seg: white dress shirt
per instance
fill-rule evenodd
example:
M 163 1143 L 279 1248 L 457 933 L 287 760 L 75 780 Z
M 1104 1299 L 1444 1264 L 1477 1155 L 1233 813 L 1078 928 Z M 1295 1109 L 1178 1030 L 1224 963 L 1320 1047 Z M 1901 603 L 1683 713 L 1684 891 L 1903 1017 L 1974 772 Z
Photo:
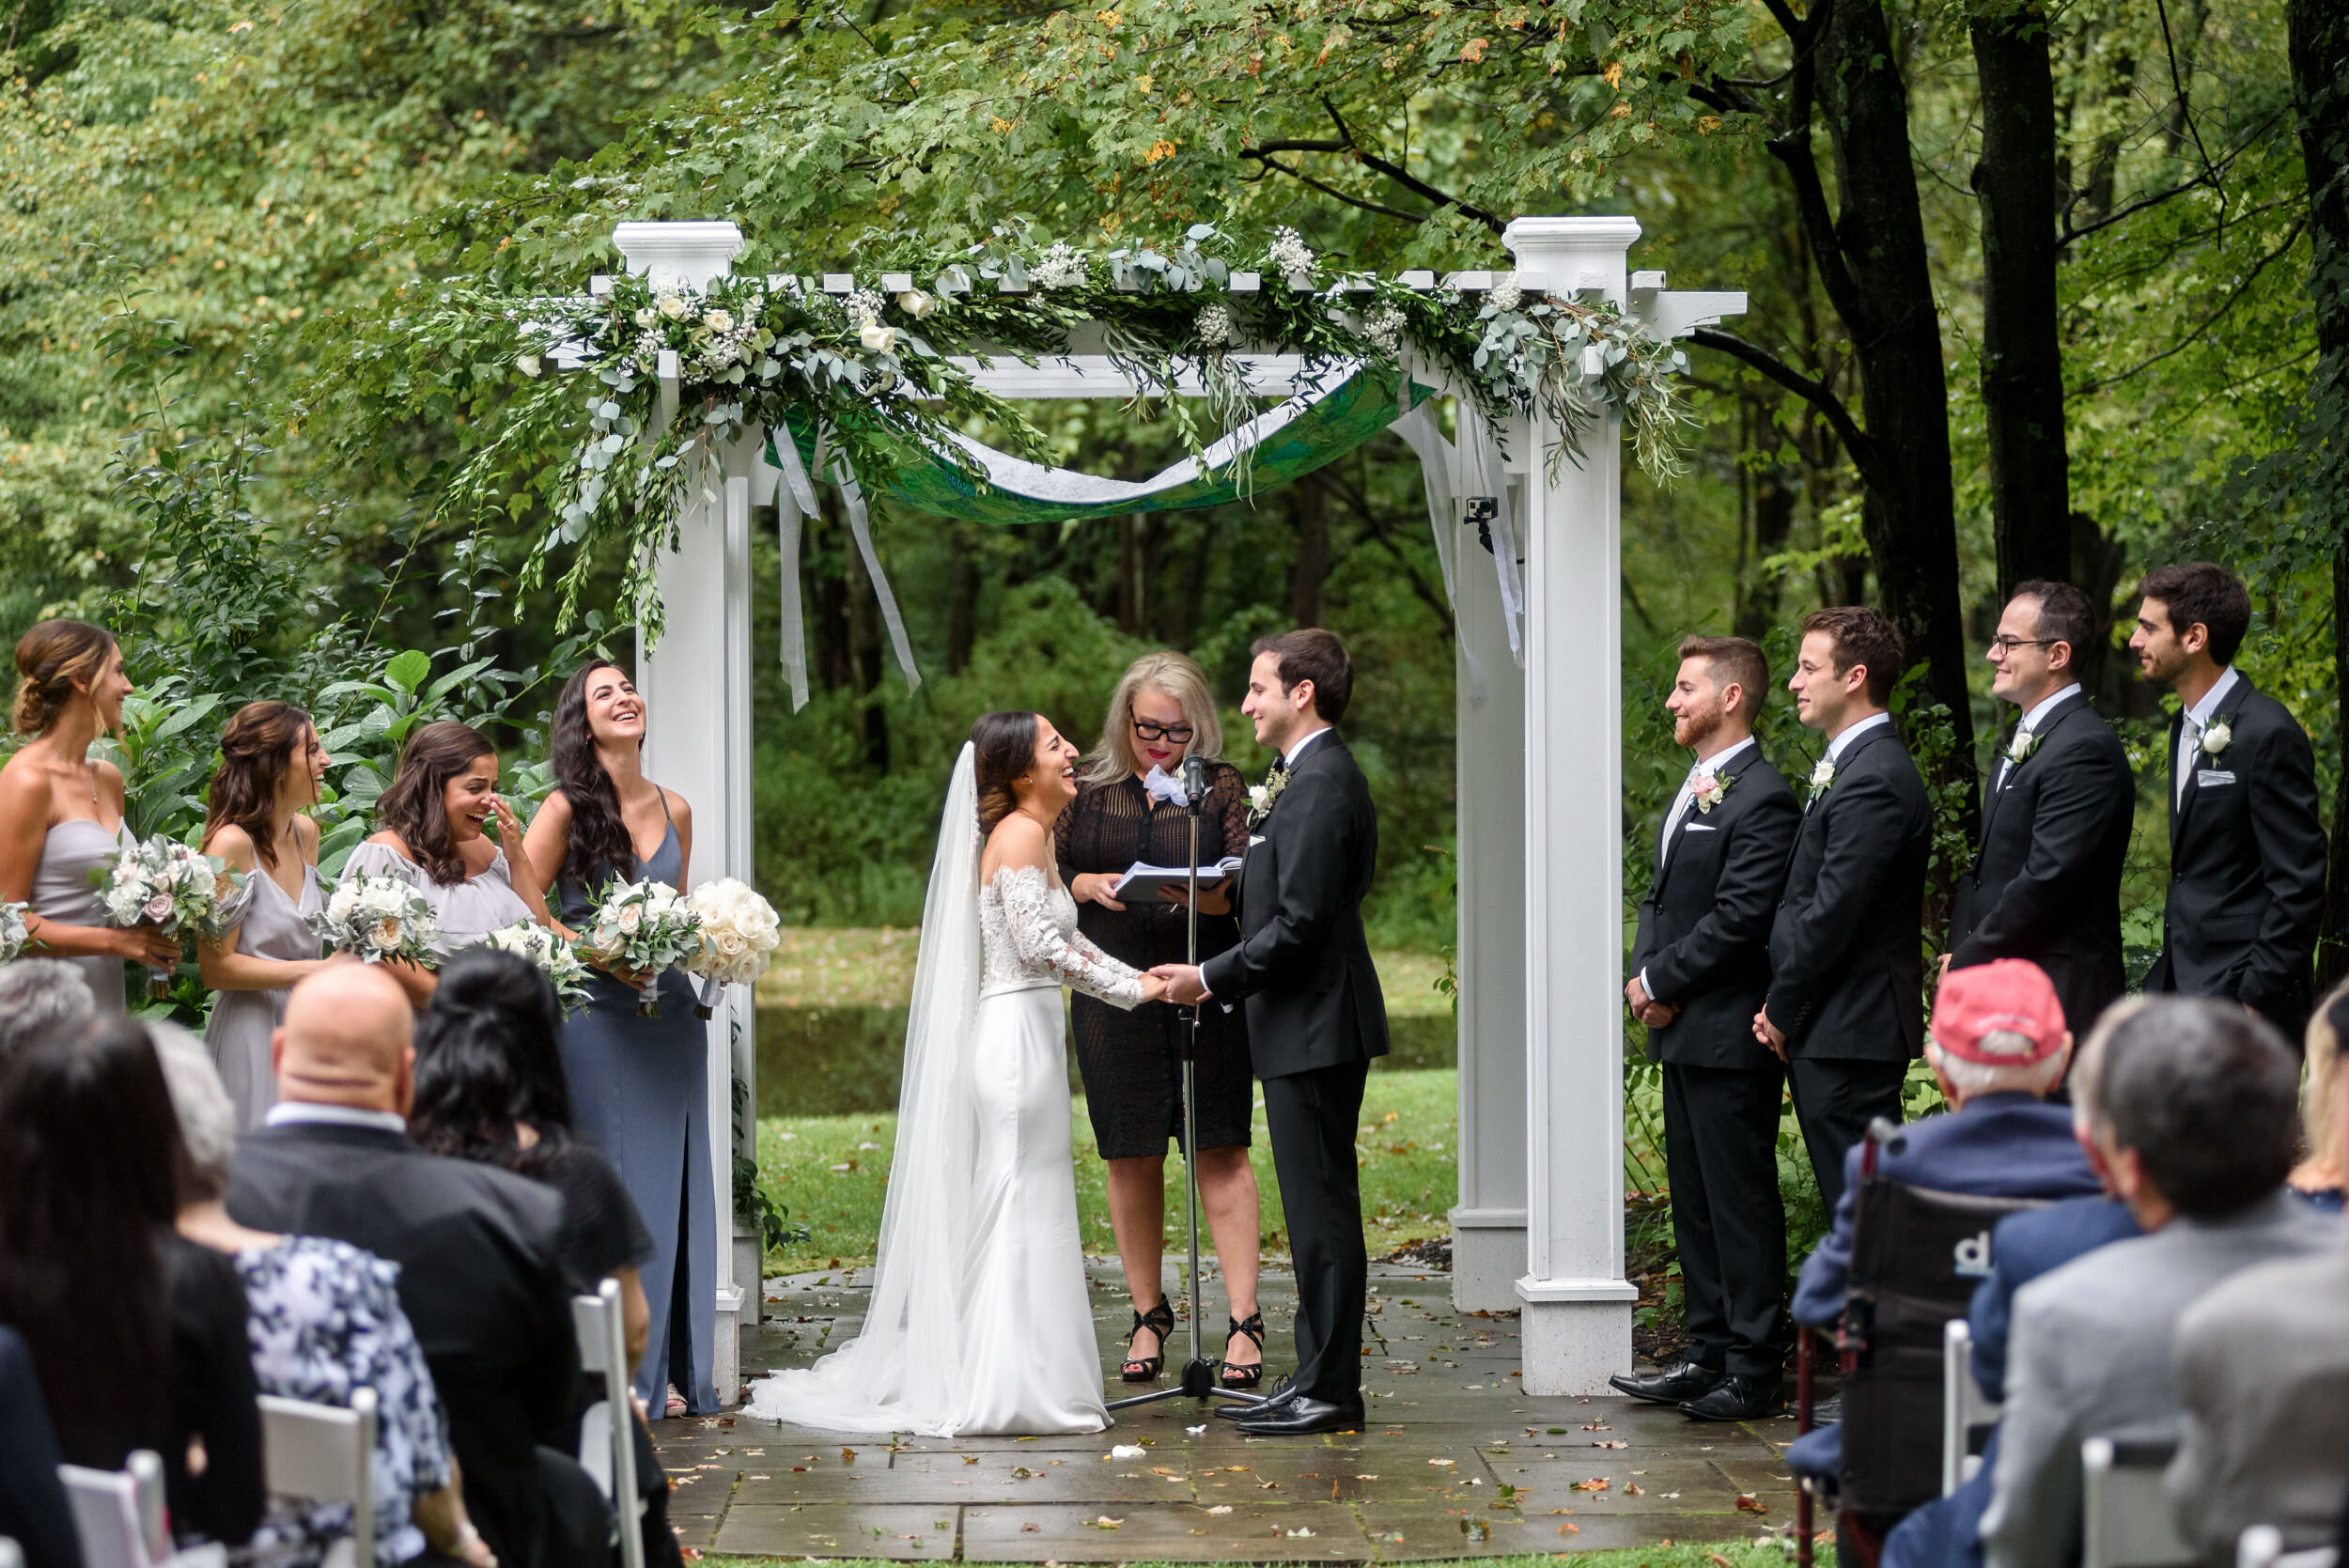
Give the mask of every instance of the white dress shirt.
M 2192 776 L 2199 758 L 2201 735 L 2214 719 L 2222 701 L 2240 679 L 2232 667 L 2227 667 L 2199 702 L 2186 709 L 2182 722 L 2176 768 L 2175 796 L 2181 803 L 2186 784 Z
M 2017 727 L 2017 736 L 2035 735 L 2038 726 L 2052 707 L 2079 691 L 2082 688 L 2076 682 L 2064 687 L 2042 700 L 2024 714 Z M 2002 790 L 2015 763 L 2011 751 L 2003 754 L 1994 791 Z
M 1298 760 L 1315 739 L 1330 732 L 1331 726 L 1325 724 L 1309 733 L 1295 742 L 1283 755 L 1282 764 L 1284 769 L 1293 768 Z
M 1828 742 L 1827 750 L 1828 760 L 1832 763 L 1839 763 L 1842 755 L 1858 737 L 1878 727 L 1890 725 L 1891 718 L 1889 712 L 1880 711 L 1858 722 L 1847 727 Z
M 1756 745 L 1754 737 L 1750 735 L 1709 757 L 1693 764 L 1668 814 L 1658 843 L 1657 866 L 1660 873 L 1667 861 L 1672 834 L 1693 801 L 1695 782 L 1700 778 L 1711 776 L 1741 753 Z M 1640 983 L 1652 1000 L 1656 1000 L 1644 965 L 1639 974 Z
M 281 1101 L 266 1112 L 265 1124 L 272 1126 L 297 1124 L 321 1124 L 366 1127 L 406 1136 L 406 1120 L 398 1112 L 336 1105 L 290 1101 Z

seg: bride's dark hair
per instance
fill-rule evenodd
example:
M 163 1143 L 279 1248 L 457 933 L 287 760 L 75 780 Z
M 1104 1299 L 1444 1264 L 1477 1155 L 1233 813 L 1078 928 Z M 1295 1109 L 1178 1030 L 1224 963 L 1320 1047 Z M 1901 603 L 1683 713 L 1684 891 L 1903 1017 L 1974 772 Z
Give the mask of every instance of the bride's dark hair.
M 1019 806 L 1013 782 L 1030 771 L 1035 758 L 1040 715 L 1033 711 L 996 711 L 981 715 L 972 726 L 971 740 L 974 753 L 978 824 L 982 835 L 988 833 Z
M 577 671 L 562 690 L 554 708 L 550 743 L 551 768 L 571 809 L 565 869 L 589 894 L 613 877 L 632 878 L 638 870 L 633 840 L 626 825 L 614 783 L 599 758 L 586 708 L 586 686 L 599 671 L 609 669 L 625 675 L 619 665 L 599 659 Z

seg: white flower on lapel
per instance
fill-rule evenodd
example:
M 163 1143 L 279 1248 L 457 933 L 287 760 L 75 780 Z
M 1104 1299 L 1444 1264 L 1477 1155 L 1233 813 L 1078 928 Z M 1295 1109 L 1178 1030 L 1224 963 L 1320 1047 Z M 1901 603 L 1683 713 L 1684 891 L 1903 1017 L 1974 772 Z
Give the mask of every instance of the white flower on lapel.
M 1814 801 L 1829 788 L 1835 777 L 1835 763 L 1831 757 L 1822 757 L 1814 767 L 1809 780 L 1809 800 Z
M 1726 778 L 1718 773 L 1699 774 L 1690 784 L 1692 801 L 1699 815 L 1709 814 L 1722 800 L 1728 788 L 1734 782 L 1734 776 Z
M 2018 727 L 2006 748 L 2006 753 L 2011 764 L 2019 765 L 2030 755 L 2038 744 L 2039 737 L 2035 732 Z
M 1289 776 L 1285 768 L 1275 772 L 1266 783 L 1250 786 L 1248 791 L 1249 806 L 1247 824 L 1251 831 L 1262 824 L 1286 786 Z
M 2204 755 L 2217 758 L 2232 742 L 2232 728 L 2229 720 L 2224 717 L 2217 717 L 2210 723 L 2204 726 L 2200 736 L 2200 747 Z

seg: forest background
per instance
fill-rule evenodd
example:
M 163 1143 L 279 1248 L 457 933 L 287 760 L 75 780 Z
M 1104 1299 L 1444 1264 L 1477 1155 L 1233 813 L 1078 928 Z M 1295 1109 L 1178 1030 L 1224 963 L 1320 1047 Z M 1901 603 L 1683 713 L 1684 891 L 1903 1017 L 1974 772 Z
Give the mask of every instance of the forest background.
M 1876 602 L 1903 624 L 1916 660 L 1904 717 L 1941 784 L 1937 899 L 1961 859 L 1981 763 L 1998 732 L 1980 651 L 2013 581 L 2071 577 L 2115 618 L 2084 673 L 2146 778 L 2129 887 L 2131 944 L 2150 959 L 2166 865 L 2155 702 L 2119 646 L 2146 566 L 2206 555 L 2250 578 L 2258 618 L 2242 661 L 2314 735 L 2336 850 L 2323 966 L 2340 970 L 2349 917 L 2341 585 L 2349 500 L 2349 20 L 2324 0 L 1167 0 L 724 5 L 647 0 L 242 4 L 220 0 L 0 0 L 0 630 L 74 612 L 119 629 L 145 692 L 122 742 L 142 831 L 190 826 L 220 715 L 264 694 L 313 706 L 335 752 L 329 851 L 355 841 L 400 737 L 441 711 L 491 725 L 514 764 L 535 762 L 554 688 L 589 644 L 632 645 L 617 612 L 558 633 L 550 598 L 517 599 L 514 577 L 546 535 L 552 456 L 479 511 L 444 506 L 451 467 L 496 438 L 520 373 L 417 353 L 412 313 L 444 276 L 569 292 L 617 266 L 615 219 L 730 217 L 750 238 L 744 271 L 872 271 L 915 243 L 938 255 L 1004 226 L 1095 250 L 1208 222 L 1242 234 L 1291 224 L 1333 265 L 1505 268 L 1498 229 L 1515 212 L 1628 212 L 1646 227 L 1633 261 L 1688 287 L 1747 289 L 1751 313 L 1695 340 L 1686 473 L 1672 484 L 1626 474 L 1623 590 L 1626 889 L 1683 768 L 1659 706 L 1685 632 L 1761 635 L 1783 673 L 1792 621 L 1819 603 Z M 998 531 L 876 507 L 879 545 L 927 679 L 910 693 L 891 669 L 875 596 L 838 514 L 815 521 L 801 563 L 816 697 L 795 715 L 769 660 L 756 685 L 758 879 L 792 923 L 867 927 L 916 919 L 945 768 L 976 710 L 1030 705 L 1090 746 L 1115 671 L 1145 646 L 1188 648 L 1236 701 L 1252 637 L 1305 622 L 1344 634 L 1362 673 L 1348 727 L 1383 814 L 1374 931 L 1382 947 L 1439 953 L 1453 934 L 1454 647 L 1442 582 L 1408 449 L 1386 437 L 1304 481 L 1226 510 Z M 1036 409 L 1062 463 L 1138 477 L 1181 455 L 1170 420 L 1099 401 Z M 1807 770 L 1813 749 L 1777 692 L 1764 730 L 1781 767 Z M 779 571 L 770 513 L 755 558 L 761 584 Z M 775 598 L 762 589 L 757 646 L 775 645 Z M 1234 759 L 1262 766 L 1233 712 Z

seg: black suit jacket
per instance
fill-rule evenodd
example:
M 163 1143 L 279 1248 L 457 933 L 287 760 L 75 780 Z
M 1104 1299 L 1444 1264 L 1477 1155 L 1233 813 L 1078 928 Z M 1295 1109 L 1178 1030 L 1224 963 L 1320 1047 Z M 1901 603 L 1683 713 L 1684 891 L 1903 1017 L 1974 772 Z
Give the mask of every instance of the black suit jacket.
M 41 1384 L 29 1348 L 15 1329 L 0 1325 L 0 1534 L 17 1542 L 29 1568 L 82 1568 L 82 1558 L 71 1509 L 59 1476 L 60 1452 L 49 1417 Z
M 260 1128 L 240 1140 L 227 1207 L 238 1222 L 261 1230 L 339 1238 L 401 1265 L 398 1292 L 445 1410 L 470 1514 L 501 1562 L 521 1565 L 539 1560 L 543 1514 L 536 1448 L 539 1436 L 571 1415 L 579 1373 L 577 1343 L 557 1249 L 564 1214 L 562 1198 L 551 1188 L 489 1166 L 427 1154 L 400 1133 L 327 1124 L 288 1124 Z
M 2005 788 L 1998 788 L 1994 763 L 1974 864 L 1957 886 L 1949 944 L 1952 970 L 2014 956 L 2039 964 L 2053 983 L 2071 1030 L 2083 1038 L 2103 1010 L 2125 989 L 2119 894 L 2135 810 L 2135 783 L 2123 744 L 2080 692 L 2059 703 L 2040 722 L 2035 749 L 2008 769 Z
M 1790 787 L 1756 745 L 1735 756 L 1719 772 L 1725 789 L 1711 812 L 1700 812 L 1693 802 L 1672 832 L 1664 862 L 1640 908 L 1631 968 L 1646 971 L 1651 997 L 1681 1009 L 1673 1023 L 1647 1031 L 1650 1059 L 1693 1067 L 1775 1068 L 1776 1057 L 1752 1035 L 1752 1019 L 1769 990 L 1768 938 L 1803 814 Z
M 2180 800 L 2175 763 L 2184 717 L 2173 717 L 2169 733 L 2171 874 L 2164 914 L 2164 946 L 2146 988 L 2236 1000 L 2256 1008 L 2296 1043 L 2311 1005 L 2311 962 L 2322 915 L 2327 846 L 2318 811 L 2310 741 L 2288 709 L 2239 677 L 2213 717 L 2228 722 L 2230 741 L 2218 754 L 2200 754 Z
M 1807 802 L 1770 937 L 1769 1017 L 1785 1033 L 1789 1056 L 1812 1059 L 1902 1061 L 1921 1053 L 1922 1024 L 1922 904 L 1931 837 L 1931 810 L 1921 779 L 1891 726 L 1885 723 L 1851 739 L 1841 756 L 1831 785 Z
M 1360 908 L 1375 877 L 1377 818 L 1363 775 L 1333 729 L 1315 739 L 1291 771 L 1268 817 L 1254 831 L 1240 871 L 1240 943 L 1203 964 L 1203 978 L 1214 997 L 1224 1001 L 1245 999 L 1253 1068 L 1259 1079 L 1270 1079 L 1383 1056 L 1390 1049 L 1383 999 L 1365 937 Z

